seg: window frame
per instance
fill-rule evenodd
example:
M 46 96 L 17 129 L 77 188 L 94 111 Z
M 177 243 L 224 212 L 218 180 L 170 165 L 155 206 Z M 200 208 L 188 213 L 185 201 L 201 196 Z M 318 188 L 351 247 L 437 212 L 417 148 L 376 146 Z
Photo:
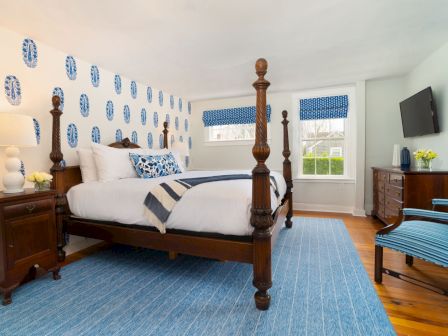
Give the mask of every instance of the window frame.
M 236 146 L 241 145 L 245 146 L 250 145 L 254 145 L 255 143 L 255 138 L 250 139 L 228 140 L 210 140 L 210 127 L 203 127 L 204 131 L 204 144 L 207 146 Z M 271 138 L 270 133 L 271 129 L 270 127 L 270 123 L 271 122 L 267 123 L 268 145 L 270 142 Z M 241 124 L 239 124 L 234 125 L 237 126 Z M 254 125 L 256 124 L 252 124 L 250 125 Z
M 355 178 L 355 167 L 356 157 L 355 159 L 356 145 L 355 139 L 356 131 L 356 98 L 354 86 L 339 87 L 304 91 L 293 94 L 292 98 L 294 115 L 293 122 L 294 129 L 293 136 L 294 144 L 290 147 L 294 149 L 293 159 L 296 163 L 297 168 L 294 173 L 296 180 L 312 180 L 321 181 L 330 180 L 353 181 Z M 344 175 L 316 175 L 303 174 L 303 166 L 302 143 L 304 140 L 301 135 L 301 122 L 299 114 L 299 103 L 300 99 L 313 98 L 329 96 L 334 96 L 337 95 L 348 95 L 349 103 L 347 118 L 344 119 Z

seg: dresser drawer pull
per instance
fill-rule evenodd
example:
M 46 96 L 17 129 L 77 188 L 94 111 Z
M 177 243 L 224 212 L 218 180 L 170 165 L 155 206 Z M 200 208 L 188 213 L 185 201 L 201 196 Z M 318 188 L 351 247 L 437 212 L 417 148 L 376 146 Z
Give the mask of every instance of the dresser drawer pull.
M 26 208 L 29 213 L 34 212 L 32 211 L 36 208 L 36 204 L 32 203 L 34 204 L 30 204 L 26 205 Z
M 36 269 L 40 267 L 40 265 L 39 264 L 35 264 L 34 267 L 35 269 L 36 267 Z
M 14 244 L 11 243 L 7 246 L 10 248 L 14 248 Z

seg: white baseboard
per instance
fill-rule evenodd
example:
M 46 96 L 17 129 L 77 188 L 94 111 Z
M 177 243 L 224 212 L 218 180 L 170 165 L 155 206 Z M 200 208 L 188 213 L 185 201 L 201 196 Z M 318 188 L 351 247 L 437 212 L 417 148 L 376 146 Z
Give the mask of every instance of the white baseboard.
M 327 204 L 317 204 L 303 203 L 293 202 L 293 210 L 309 211 L 318 212 L 327 212 L 342 213 L 351 214 L 354 216 L 358 216 L 365 217 L 365 209 L 354 209 L 353 207 L 349 207 L 337 205 Z

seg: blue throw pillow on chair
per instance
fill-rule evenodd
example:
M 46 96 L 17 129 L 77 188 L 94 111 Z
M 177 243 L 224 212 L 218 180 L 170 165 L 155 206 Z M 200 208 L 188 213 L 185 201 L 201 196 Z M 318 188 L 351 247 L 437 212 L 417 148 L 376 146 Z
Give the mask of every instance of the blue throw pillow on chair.
M 153 178 L 175 174 L 178 174 L 182 172 L 177 163 L 172 153 L 161 155 L 141 155 L 133 153 L 130 153 L 129 156 L 138 176 L 142 178 Z

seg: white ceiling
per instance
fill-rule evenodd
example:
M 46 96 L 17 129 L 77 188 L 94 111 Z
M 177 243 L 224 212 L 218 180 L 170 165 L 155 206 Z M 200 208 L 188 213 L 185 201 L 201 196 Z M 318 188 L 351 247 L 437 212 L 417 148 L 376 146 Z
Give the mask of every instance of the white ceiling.
M 255 80 L 254 63 L 258 57 L 265 57 L 270 65 L 268 75 L 272 91 L 293 90 L 346 83 L 358 80 L 404 74 L 448 40 L 448 0 L 225 0 L 79 0 L 67 1 L 45 0 L 0 0 L 0 25 L 46 43 L 68 53 L 141 82 L 193 100 L 250 94 L 254 92 L 250 85 Z

